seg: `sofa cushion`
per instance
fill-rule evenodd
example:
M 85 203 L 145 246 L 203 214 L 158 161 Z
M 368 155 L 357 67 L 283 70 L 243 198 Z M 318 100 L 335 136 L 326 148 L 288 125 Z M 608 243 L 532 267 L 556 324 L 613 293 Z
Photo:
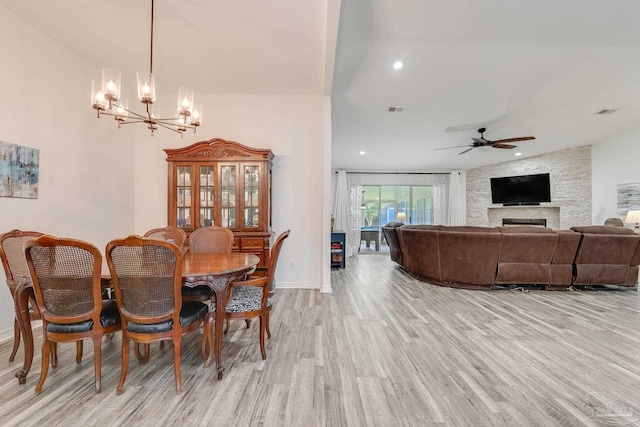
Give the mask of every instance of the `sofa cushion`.
M 626 228 L 622 227 L 598 225 L 596 226 L 585 226 L 571 227 L 571 230 L 585 234 L 604 234 L 627 235 L 631 235 L 635 234 L 633 230 Z
M 552 233 L 553 231 L 552 229 L 544 227 L 534 226 L 519 225 L 515 226 L 507 226 L 497 227 L 498 230 L 503 233 Z
M 414 224 L 407 224 L 409 225 L 404 225 L 403 229 L 404 228 L 410 230 L 439 230 L 443 227 L 439 225 Z
M 388 223 L 382 226 L 384 227 L 393 228 L 405 225 L 401 222 L 395 221 L 393 221 Z
M 464 232 L 479 233 L 500 233 L 499 229 L 492 227 L 470 226 L 441 226 L 440 229 L 442 231 Z

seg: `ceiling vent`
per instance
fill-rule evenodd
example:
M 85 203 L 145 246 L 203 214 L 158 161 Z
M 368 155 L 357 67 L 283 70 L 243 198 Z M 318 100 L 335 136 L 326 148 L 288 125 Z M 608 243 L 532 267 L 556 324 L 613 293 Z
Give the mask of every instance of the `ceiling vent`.
M 404 111 L 405 107 L 395 106 L 391 106 L 388 108 L 388 112 L 402 113 Z
M 596 114 L 599 115 L 606 115 L 611 114 L 617 111 L 618 111 L 617 107 L 616 109 L 603 109 L 597 112 Z

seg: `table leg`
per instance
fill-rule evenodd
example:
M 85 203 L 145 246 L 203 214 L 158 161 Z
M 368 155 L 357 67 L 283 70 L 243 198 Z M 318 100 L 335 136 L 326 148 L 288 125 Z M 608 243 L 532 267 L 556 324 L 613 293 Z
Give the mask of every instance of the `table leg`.
M 218 379 L 220 381 L 223 377 L 223 369 L 221 353 L 222 342 L 224 322 L 225 305 L 227 297 L 227 286 L 221 289 L 215 289 L 216 299 L 215 326 L 214 345 L 214 349 L 216 357 L 216 363 Z
M 33 287 L 29 284 L 21 284 L 16 287 L 14 302 L 15 304 L 15 310 L 21 334 L 23 339 L 24 349 L 24 361 L 22 369 L 14 375 L 18 378 L 19 384 L 25 384 L 27 375 L 30 369 L 32 363 L 34 351 L 34 347 L 30 316 L 29 311 L 29 297 L 34 298 Z

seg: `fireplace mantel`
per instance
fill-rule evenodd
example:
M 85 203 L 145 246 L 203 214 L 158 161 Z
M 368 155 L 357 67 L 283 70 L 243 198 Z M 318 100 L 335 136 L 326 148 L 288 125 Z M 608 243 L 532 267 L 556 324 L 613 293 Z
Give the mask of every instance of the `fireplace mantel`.
M 532 206 L 492 206 L 487 209 L 489 227 L 493 227 L 502 226 L 502 218 L 511 218 L 530 219 L 543 218 L 547 220 L 547 227 L 553 229 L 560 229 L 560 207 L 551 205 L 536 205 Z

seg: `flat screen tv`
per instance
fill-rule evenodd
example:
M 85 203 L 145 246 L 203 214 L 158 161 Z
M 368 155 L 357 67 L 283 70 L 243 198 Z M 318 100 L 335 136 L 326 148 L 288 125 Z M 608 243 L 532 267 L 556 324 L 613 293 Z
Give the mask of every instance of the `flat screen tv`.
M 549 173 L 539 174 L 491 178 L 491 185 L 492 203 L 496 204 L 513 205 L 535 205 L 541 202 L 550 202 L 550 182 Z

